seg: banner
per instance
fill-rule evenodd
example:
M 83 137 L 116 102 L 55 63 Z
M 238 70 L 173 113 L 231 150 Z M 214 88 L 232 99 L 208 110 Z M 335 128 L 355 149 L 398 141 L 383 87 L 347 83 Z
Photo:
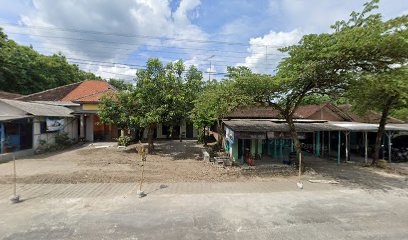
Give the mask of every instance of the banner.
M 46 121 L 47 131 L 50 132 L 63 131 L 64 127 L 64 119 L 58 118 L 47 118 Z

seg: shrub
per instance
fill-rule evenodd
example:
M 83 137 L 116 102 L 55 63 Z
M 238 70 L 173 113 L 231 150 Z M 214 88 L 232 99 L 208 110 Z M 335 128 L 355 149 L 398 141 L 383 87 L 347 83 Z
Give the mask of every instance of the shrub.
M 63 148 L 64 147 L 66 147 L 72 145 L 72 142 L 70 138 L 68 137 L 68 133 L 64 132 L 63 133 L 59 133 L 56 137 L 55 135 L 55 145 L 56 145 Z
M 128 136 L 121 136 L 117 139 L 118 141 L 118 145 L 121 146 L 129 146 L 132 142 L 131 138 Z

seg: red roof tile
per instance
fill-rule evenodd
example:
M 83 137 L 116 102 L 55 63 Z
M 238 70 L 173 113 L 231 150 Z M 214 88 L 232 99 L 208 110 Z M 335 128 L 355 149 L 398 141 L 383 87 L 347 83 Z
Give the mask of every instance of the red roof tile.
M 17 100 L 26 101 L 59 101 L 72 91 L 82 83 L 80 82 L 76 83 L 74 83 L 54 88 L 24 96 L 17 98 Z
M 375 123 L 375 124 L 379 123 L 381 118 L 381 114 L 373 111 L 369 111 L 363 116 L 361 116 L 356 113 L 352 111 L 352 106 L 349 104 L 345 104 L 343 105 L 339 105 L 338 108 L 342 110 L 341 111 L 345 112 L 352 117 L 353 121 L 360 122 L 371 123 Z M 398 123 L 403 123 L 405 122 L 396 118 L 392 117 L 389 116 L 387 119 L 387 123 L 393 123 L 400 124 Z
M 115 91 L 113 87 L 108 83 L 104 81 L 93 80 L 90 80 L 83 82 L 76 88 L 63 98 L 62 97 L 61 101 L 85 102 L 98 102 L 103 95 L 109 92 L 111 92 Z
M 236 110 L 229 114 L 224 118 L 240 118 L 265 119 L 278 118 L 282 118 L 278 110 L 274 109 L 273 107 L 257 106 L 251 106 L 253 107 L 240 108 Z M 317 105 L 309 105 L 299 106 L 294 115 L 295 118 L 306 119 L 310 118 L 314 114 L 321 110 L 322 108 L 326 108 L 341 119 L 347 121 L 351 120 L 351 117 L 341 111 L 341 110 L 329 103 Z
M 0 99 L 15 99 L 22 96 L 21 94 L 13 93 L 2 91 L 0 91 Z

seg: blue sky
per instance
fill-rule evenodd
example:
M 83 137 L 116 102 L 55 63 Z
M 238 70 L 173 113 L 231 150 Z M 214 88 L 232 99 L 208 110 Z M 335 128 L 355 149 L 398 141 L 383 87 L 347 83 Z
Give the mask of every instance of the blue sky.
M 204 72 L 212 71 L 212 77 L 221 78 L 227 66 L 245 65 L 257 72 L 272 73 L 276 65 L 283 56 L 277 51 L 278 47 L 296 44 L 304 34 L 330 31 L 329 26 L 337 20 L 347 19 L 352 10 L 358 11 L 362 9 L 363 0 L 220 0 L 122 0 L 118 1 L 104 0 L 0 0 L 0 24 L 11 38 L 24 45 L 32 44 L 35 49 L 45 54 L 61 52 L 68 57 L 70 62 L 78 64 L 82 69 L 91 71 L 105 78 L 118 78 L 131 79 L 137 69 L 143 67 L 148 57 L 158 57 L 165 63 L 182 59 L 189 65 L 195 64 Z M 408 13 L 408 0 L 381 0 L 379 12 L 387 19 Z

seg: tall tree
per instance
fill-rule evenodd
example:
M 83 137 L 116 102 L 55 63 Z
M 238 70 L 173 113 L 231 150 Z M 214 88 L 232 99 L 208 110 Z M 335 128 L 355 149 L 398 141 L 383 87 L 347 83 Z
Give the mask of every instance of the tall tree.
M 399 108 L 407 108 L 406 99 L 406 91 L 408 83 L 406 64 L 408 63 L 408 15 L 404 15 L 384 22 L 380 14 L 371 14 L 371 11 L 378 8 L 378 0 L 374 0 L 365 4 L 362 13 L 352 12 L 350 20 L 337 22 L 333 27 L 336 31 L 334 34 L 338 40 L 336 44 L 340 50 L 339 58 L 343 63 L 343 69 L 353 73 L 350 85 L 349 98 L 359 112 L 363 113 L 369 110 L 375 110 L 381 112 L 381 118 L 378 129 L 374 150 L 372 165 L 375 165 L 379 157 L 379 153 L 381 145 L 381 140 L 389 114 Z
M 381 113 L 381 117 L 374 147 L 372 166 L 378 162 L 381 145 L 381 140 L 385 130 L 385 126 L 389 115 L 392 110 L 404 109 L 408 107 L 408 69 L 404 68 L 397 68 L 382 73 L 363 75 L 360 79 L 353 81 L 348 91 L 348 95 L 352 102 L 354 110 L 361 114 L 365 114 L 369 110 L 374 110 Z

